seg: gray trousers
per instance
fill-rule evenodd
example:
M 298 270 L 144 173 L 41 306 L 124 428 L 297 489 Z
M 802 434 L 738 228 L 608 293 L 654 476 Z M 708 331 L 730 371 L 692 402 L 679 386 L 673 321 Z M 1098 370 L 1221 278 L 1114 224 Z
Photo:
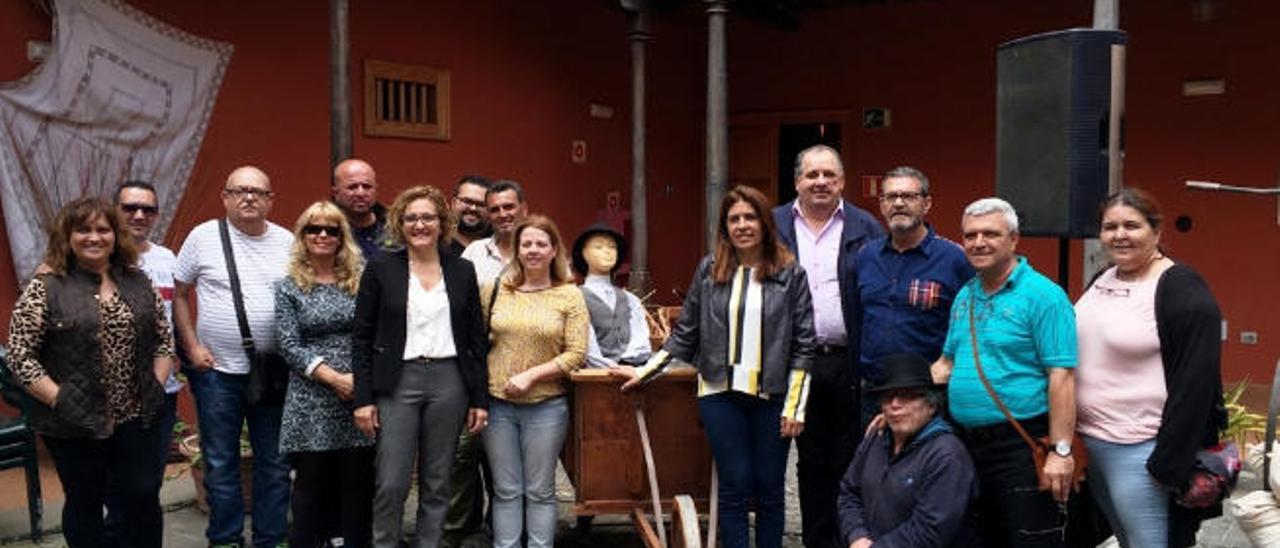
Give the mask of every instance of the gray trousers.
M 376 403 L 380 426 L 377 443 L 376 470 L 376 489 L 373 508 L 373 546 L 380 548 L 397 548 L 403 532 L 402 518 L 416 458 L 419 486 L 415 547 L 434 548 L 440 544 L 450 493 L 450 468 L 459 434 L 467 414 L 468 399 L 456 359 L 429 361 L 406 361 L 395 392 L 388 396 L 378 397 Z

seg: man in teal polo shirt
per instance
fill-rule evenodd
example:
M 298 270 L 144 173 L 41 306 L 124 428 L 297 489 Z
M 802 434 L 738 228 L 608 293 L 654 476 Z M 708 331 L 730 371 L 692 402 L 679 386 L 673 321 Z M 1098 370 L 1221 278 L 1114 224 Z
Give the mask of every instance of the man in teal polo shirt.
M 987 547 L 1065 546 L 1065 503 L 1071 491 L 1070 480 L 1075 463 L 1069 445 L 1075 428 L 1074 369 L 1078 357 L 1073 307 L 1062 289 L 1032 268 L 1025 258 L 1015 255 L 1018 233 L 1017 214 L 1008 203 L 997 198 L 985 198 L 968 205 L 962 217 L 963 247 L 967 258 L 978 274 L 961 289 L 952 308 L 950 325 L 941 358 L 932 366 L 936 382 L 948 382 L 949 407 L 974 461 L 980 480 L 979 529 Z M 971 320 L 975 327 L 981 368 L 1003 404 L 1034 439 L 1048 435 L 1055 444 L 1043 467 L 1053 489 L 1040 493 L 1032 454 L 986 390 L 975 366 L 974 343 L 970 328 Z

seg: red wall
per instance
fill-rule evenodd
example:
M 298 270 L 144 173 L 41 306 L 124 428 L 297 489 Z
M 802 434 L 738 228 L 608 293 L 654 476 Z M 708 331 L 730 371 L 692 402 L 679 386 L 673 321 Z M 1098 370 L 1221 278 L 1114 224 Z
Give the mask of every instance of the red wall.
M 1278 323 L 1266 310 L 1280 300 L 1280 255 L 1276 199 L 1186 191 L 1182 185 L 1189 178 L 1257 186 L 1276 186 L 1280 140 L 1280 109 L 1275 61 L 1280 54 L 1270 26 L 1280 19 L 1280 4 L 1258 0 L 1218 3 L 1215 19 L 1195 22 L 1191 3 L 1124 3 L 1120 26 L 1128 32 L 1126 183 L 1153 191 L 1163 203 L 1168 224 L 1162 239 L 1174 257 L 1195 267 L 1209 280 L 1229 323 L 1230 339 L 1224 347 L 1224 376 L 1231 380 L 1248 375 L 1256 382 L 1268 382 L 1280 351 Z M 1025 35 L 1091 24 L 1091 2 L 962 1 L 952 0 L 850 7 L 804 17 L 801 33 L 782 33 L 748 21 L 734 21 L 730 43 L 733 110 L 790 110 L 883 107 L 892 109 L 891 129 L 846 132 L 846 164 L 851 186 L 856 186 L 855 174 L 878 174 L 898 164 L 915 164 L 931 176 L 935 195 L 933 219 L 941 233 L 957 238 L 960 212 L 968 201 L 994 193 L 995 49 L 998 44 Z M 1057 277 L 1057 240 L 1023 238 L 1020 248 L 1044 274 Z M 1188 98 L 1180 96 L 1183 79 L 1225 78 L 1227 93 L 1223 96 Z M 1193 228 L 1185 234 L 1174 231 L 1172 221 L 1181 214 L 1193 218 Z M 1259 345 L 1239 343 L 1240 330 L 1258 331 Z M 853 188 L 847 192 L 860 206 L 873 208 L 877 205 Z M 1071 259 L 1079 270 L 1080 253 L 1076 244 Z
M 606 192 L 618 188 L 629 201 L 629 69 L 625 17 L 608 2 L 428 2 L 354 0 L 350 6 L 356 154 L 371 161 L 379 171 L 383 202 L 413 183 L 449 186 L 464 172 L 516 178 L 528 187 L 532 207 L 556 218 L 569 239 L 593 220 Z M 1180 188 L 1187 177 L 1259 186 L 1276 185 L 1280 122 L 1274 61 L 1280 54 L 1269 25 L 1280 19 L 1280 6 L 1264 0 L 1217 2 L 1216 18 L 1196 23 L 1190 3 L 1128 3 L 1120 21 L 1129 34 L 1126 181 L 1153 190 L 1164 203 L 1168 219 L 1189 214 L 1195 225 L 1189 233 L 1165 232 L 1172 255 L 1200 269 L 1215 290 L 1231 328 L 1225 363 L 1226 376 L 1267 380 L 1279 351 L 1277 325 L 1264 308 L 1280 300 L 1274 279 L 1280 270 L 1275 201 L 1236 195 L 1193 193 Z M 884 107 L 892 109 L 891 129 L 846 132 L 850 197 L 865 208 L 876 204 L 857 195 L 857 174 L 877 174 L 903 162 L 924 168 L 935 184 L 934 220 L 942 234 L 955 238 L 962 205 L 994 191 L 994 48 L 1003 41 L 1038 32 L 1090 25 L 1090 3 L 936 0 L 851 7 L 804 15 L 800 32 L 784 33 L 735 17 L 730 24 L 730 106 L 732 112 Z M 192 33 L 230 42 L 236 46 L 186 198 L 166 241 L 176 245 L 193 224 L 221 213 L 216 193 L 228 171 L 241 164 L 255 163 L 270 173 L 279 192 L 272 218 L 285 225 L 306 203 L 328 195 L 328 24 L 325 4 L 301 0 L 197 2 L 138 1 L 138 7 Z M 698 253 L 702 202 L 705 18 L 696 6 L 657 17 L 649 50 L 649 186 L 651 264 L 660 302 L 672 302 L 670 288 L 685 285 Z M 360 136 L 362 62 L 367 58 L 421 64 L 452 69 L 453 139 L 444 143 Z M 32 68 L 24 59 L 26 39 L 48 39 L 48 20 L 28 2 L 2 2 L 0 8 L 0 80 L 14 80 Z M 1184 99 L 1179 88 L 1185 78 L 1224 77 L 1227 95 Z M 1021 246 L 1040 270 L 1056 273 L 1056 242 L 1026 239 Z M 0 320 L 6 323 L 16 284 L 0 282 Z M 589 162 L 570 163 L 570 141 L 589 141 Z M 587 116 L 592 101 L 613 107 L 615 116 L 607 121 Z M 0 280 L 12 272 L 7 245 L 0 235 Z M 1260 332 L 1258 346 L 1238 343 L 1241 328 Z
M 416 184 L 433 184 L 449 190 L 460 175 L 473 173 L 519 180 L 525 185 L 532 210 L 552 215 L 568 240 L 595 220 L 609 190 L 619 190 L 630 203 L 630 72 L 626 17 L 607 2 L 397 2 L 354 0 L 350 8 L 351 62 L 355 154 L 370 161 L 378 171 L 381 201 L 389 203 L 398 191 Z M 327 196 L 330 182 L 328 118 L 328 4 L 299 0 L 272 2 L 171 2 L 148 0 L 134 2 L 140 9 L 191 33 L 232 43 L 235 48 L 188 191 L 165 240 L 175 250 L 191 227 L 222 212 L 218 194 L 227 173 L 241 164 L 256 164 L 270 174 L 277 192 L 271 219 L 288 227 L 304 205 Z M 697 246 L 664 247 L 657 242 L 691 241 L 701 212 L 702 101 L 701 58 L 688 52 L 706 50 L 699 20 L 677 17 L 654 22 L 649 75 L 649 208 L 656 221 L 650 228 L 651 266 L 661 303 L 673 303 L 670 288 L 684 286 L 700 251 Z M 362 133 L 363 62 L 366 58 L 423 65 L 452 70 L 452 139 L 448 142 L 366 137 Z M 0 81 L 16 80 L 34 67 L 25 60 L 26 40 L 48 40 L 50 21 L 28 2 L 0 3 Z M 0 321 L 6 322 L 17 291 L 13 282 L 0 284 Z M 12 265 L 6 241 L 0 240 L 0 280 L 12 280 Z M 569 150 L 574 139 L 588 142 L 588 162 L 572 164 Z M 614 108 L 612 119 L 595 119 L 588 115 L 591 102 Z

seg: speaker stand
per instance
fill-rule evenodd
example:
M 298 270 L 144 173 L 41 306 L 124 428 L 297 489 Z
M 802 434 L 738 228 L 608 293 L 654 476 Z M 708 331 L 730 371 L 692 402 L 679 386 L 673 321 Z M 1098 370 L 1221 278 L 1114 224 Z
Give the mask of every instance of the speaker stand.
M 1059 244 L 1058 249 L 1058 283 L 1064 290 L 1069 292 L 1070 272 L 1070 245 L 1071 239 L 1067 237 L 1060 237 L 1058 240 Z

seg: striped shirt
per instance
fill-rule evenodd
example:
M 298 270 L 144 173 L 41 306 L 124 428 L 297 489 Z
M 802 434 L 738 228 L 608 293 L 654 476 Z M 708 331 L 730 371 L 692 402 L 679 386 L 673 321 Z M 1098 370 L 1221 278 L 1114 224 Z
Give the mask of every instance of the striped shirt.
M 195 286 L 197 301 L 197 335 L 201 343 L 210 349 L 216 362 L 215 369 L 229 374 L 248 374 L 249 362 L 243 349 L 217 219 L 200 224 L 192 230 L 180 249 L 174 276 L 175 281 Z M 274 285 L 285 276 L 294 238 L 288 230 L 268 222 L 266 232 L 257 236 L 245 234 L 229 223 L 228 227 L 249 326 L 258 351 L 272 351 L 276 346 Z

